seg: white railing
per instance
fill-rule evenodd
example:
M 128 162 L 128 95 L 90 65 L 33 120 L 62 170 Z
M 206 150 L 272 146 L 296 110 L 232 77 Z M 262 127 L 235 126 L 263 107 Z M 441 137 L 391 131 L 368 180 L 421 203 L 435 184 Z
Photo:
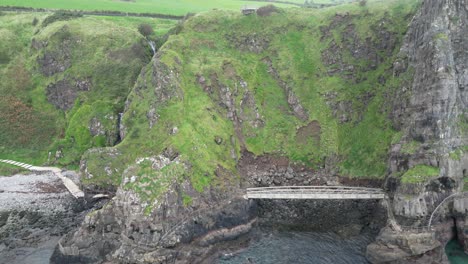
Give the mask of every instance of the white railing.
M 361 187 L 339 186 L 278 186 L 276 187 L 267 187 L 247 188 L 246 198 L 253 199 L 381 199 L 385 198 L 385 193 L 382 189 Z

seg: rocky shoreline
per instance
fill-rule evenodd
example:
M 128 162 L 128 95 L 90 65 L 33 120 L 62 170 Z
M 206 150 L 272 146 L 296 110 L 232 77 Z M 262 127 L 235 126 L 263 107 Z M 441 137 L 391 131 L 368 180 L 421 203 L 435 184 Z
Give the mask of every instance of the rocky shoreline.
M 59 179 L 52 173 L 31 173 L 27 174 L 19 174 L 8 177 L 0 177 L 0 258 L 3 263 L 19 264 L 24 263 L 49 263 L 49 259 L 61 237 L 80 224 L 86 212 L 84 201 L 75 199 L 67 190 Z M 66 176 L 76 180 L 78 175 L 73 172 L 65 172 Z

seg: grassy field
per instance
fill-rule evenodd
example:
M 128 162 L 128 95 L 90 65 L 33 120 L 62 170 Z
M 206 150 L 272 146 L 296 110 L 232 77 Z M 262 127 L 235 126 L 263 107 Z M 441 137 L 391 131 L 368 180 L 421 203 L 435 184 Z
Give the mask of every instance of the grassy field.
M 232 0 L 216 0 L 218 1 L 202 0 L 195 1 L 189 0 L 142 0 L 130 1 L 108 0 L 69 0 L 65 1 L 61 0 L 2 0 L 0 6 L 14 6 L 40 8 L 58 9 L 89 10 L 106 10 L 126 12 L 145 13 L 155 13 L 175 15 L 184 15 L 190 12 L 198 12 L 207 11 L 213 9 L 219 9 L 238 10 L 245 5 L 250 6 L 262 6 L 267 4 L 264 2 L 244 1 Z M 295 5 L 279 4 L 274 4 L 280 7 L 292 7 Z M 300 0 L 292 0 L 293 3 Z
M 140 13 L 153 13 L 173 15 L 184 15 L 188 13 L 196 13 L 215 9 L 234 10 L 238 10 L 244 6 L 260 7 L 269 4 L 268 1 L 261 1 L 249 0 L 245 1 L 235 0 L 218 0 L 214 1 L 206 0 L 199 0 L 195 1 L 187 0 L 136 0 L 132 1 L 118 0 L 69 0 L 65 1 L 61 0 L 2 0 L 0 6 L 10 6 L 55 9 L 80 10 L 92 11 L 99 10 Z M 304 4 L 305 0 L 280 0 L 281 3 L 272 3 L 276 6 L 281 7 L 297 7 L 298 4 Z M 317 4 L 339 4 L 344 3 L 355 2 L 358 0 L 309 0 L 306 2 Z M 284 3 L 289 1 L 291 4 Z

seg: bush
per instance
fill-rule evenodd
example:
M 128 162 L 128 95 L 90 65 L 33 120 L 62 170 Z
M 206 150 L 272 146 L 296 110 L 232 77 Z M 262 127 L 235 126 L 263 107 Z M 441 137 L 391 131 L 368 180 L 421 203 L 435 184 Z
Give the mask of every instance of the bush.
M 9 54 L 5 51 L 0 51 L 0 64 L 5 64 L 9 63 L 10 59 L 10 58 Z
M 367 2 L 367 0 L 361 0 L 359 3 L 360 6 L 366 6 Z
M 273 5 L 266 5 L 268 6 L 259 7 L 261 8 L 257 9 L 257 15 L 262 16 L 270 16 L 272 13 L 277 12 L 278 12 L 278 8 Z
M 38 19 L 35 17 L 32 22 L 32 25 L 35 26 L 38 24 Z
M 138 27 L 138 31 L 145 37 L 147 37 L 153 34 L 154 32 L 153 28 L 148 24 L 140 24 Z
M 42 22 L 42 26 L 45 27 L 50 24 L 57 21 L 63 21 L 70 20 L 76 18 L 82 17 L 82 14 L 78 13 L 68 12 L 62 11 L 58 11 L 60 12 L 55 12 L 54 14 L 49 16 Z

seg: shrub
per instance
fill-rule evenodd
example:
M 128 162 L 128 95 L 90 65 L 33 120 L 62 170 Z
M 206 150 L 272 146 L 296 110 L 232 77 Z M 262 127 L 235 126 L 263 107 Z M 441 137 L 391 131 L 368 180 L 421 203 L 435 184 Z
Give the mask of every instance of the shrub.
M 10 59 L 10 57 L 8 53 L 4 51 L 0 51 L 0 64 L 5 64 L 9 63 Z
M 38 19 L 35 17 L 32 22 L 32 25 L 35 26 L 38 24 Z
M 63 21 L 70 20 L 76 18 L 82 17 L 82 14 L 78 13 L 69 12 L 63 11 L 59 11 L 49 16 L 42 22 L 42 26 L 45 27 L 48 25 L 57 21 Z
M 361 0 L 359 3 L 360 6 L 366 6 L 367 2 L 367 0 Z
M 272 13 L 277 12 L 278 12 L 278 8 L 273 5 L 266 5 L 268 6 L 259 7 L 261 8 L 257 9 L 257 15 L 262 16 L 270 16 Z
M 141 24 L 138 26 L 138 30 L 145 38 L 146 36 L 146 38 L 154 33 L 154 31 L 152 27 L 148 24 Z

